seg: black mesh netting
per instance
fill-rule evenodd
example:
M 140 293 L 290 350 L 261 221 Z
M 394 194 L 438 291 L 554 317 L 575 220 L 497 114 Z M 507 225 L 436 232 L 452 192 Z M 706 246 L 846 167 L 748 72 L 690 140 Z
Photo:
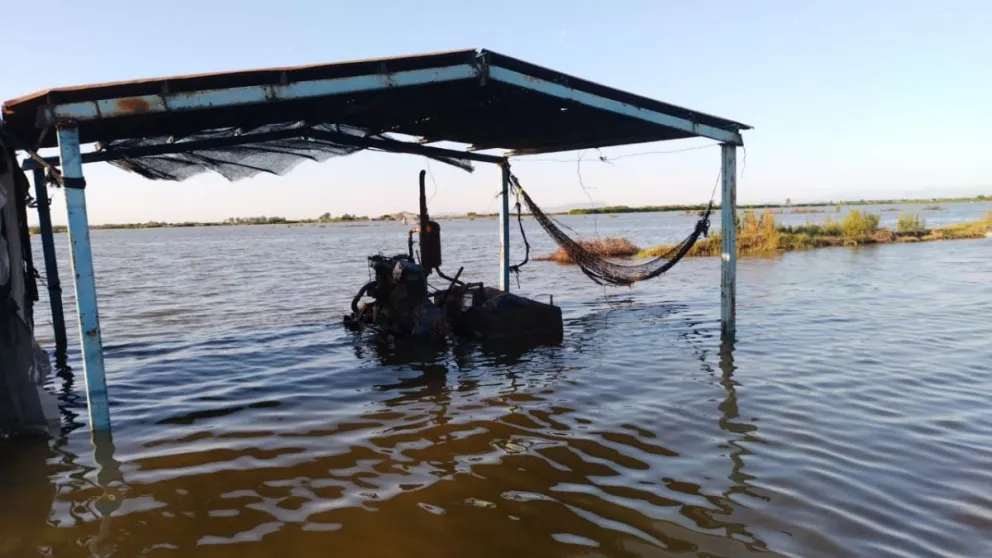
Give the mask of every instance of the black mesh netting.
M 568 236 L 562 229 L 563 225 L 558 223 L 538 207 L 522 187 L 517 177 L 510 174 L 511 185 L 516 194 L 522 198 L 528 209 L 541 226 L 561 248 L 565 250 L 582 271 L 596 283 L 624 286 L 656 277 L 669 270 L 685 256 L 700 237 L 708 234 L 710 216 L 713 204 L 712 200 L 690 235 L 685 239 L 660 256 L 640 264 L 632 265 L 623 265 L 612 262 L 599 255 L 592 252 Z
M 298 122 L 266 125 L 251 129 L 227 128 L 208 130 L 180 138 L 170 136 L 114 140 L 100 146 L 103 151 L 120 151 L 146 148 L 167 147 L 171 150 L 185 143 L 191 143 L 191 149 L 177 153 L 151 154 L 124 157 L 110 162 L 114 166 L 154 180 L 169 180 L 180 181 L 202 172 L 213 171 L 232 181 L 263 173 L 283 175 L 301 162 L 307 160 L 322 162 L 336 156 L 348 155 L 365 149 L 389 151 L 390 146 L 401 147 L 406 143 L 392 138 L 387 135 L 349 126 L 330 124 L 309 125 Z M 471 172 L 472 167 L 469 161 L 454 158 L 430 157 Z M 251 142 L 235 145 L 222 145 L 226 140 L 240 138 Z M 369 145 L 368 140 L 373 140 L 376 145 Z

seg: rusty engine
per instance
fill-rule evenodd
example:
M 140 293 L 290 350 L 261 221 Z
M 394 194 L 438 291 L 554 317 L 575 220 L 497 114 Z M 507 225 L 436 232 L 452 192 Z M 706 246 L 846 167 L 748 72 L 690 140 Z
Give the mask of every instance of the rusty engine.
M 408 253 L 392 256 L 374 255 L 367 258 L 374 278 L 360 289 L 351 304 L 352 313 L 344 317 L 345 327 L 358 331 L 369 328 L 385 333 L 405 337 L 443 337 L 452 333 L 466 337 L 486 339 L 518 338 L 541 343 L 556 343 L 561 341 L 563 333 L 561 310 L 552 303 L 546 304 L 485 286 L 481 283 L 467 283 L 459 280 L 462 268 L 451 278 L 441 272 L 441 226 L 429 218 L 425 193 L 425 171 L 420 172 L 420 210 L 418 226 L 408 232 Z M 448 285 L 429 294 L 428 277 L 434 273 Z M 415 258 L 414 234 L 418 236 L 420 262 Z M 371 298 L 371 302 L 361 302 L 365 297 Z

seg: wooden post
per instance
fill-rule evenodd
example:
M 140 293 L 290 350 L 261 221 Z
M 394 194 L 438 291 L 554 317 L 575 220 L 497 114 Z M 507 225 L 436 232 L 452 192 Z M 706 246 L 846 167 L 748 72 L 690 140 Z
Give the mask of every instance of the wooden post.
M 724 339 L 733 339 L 736 331 L 736 268 L 737 256 L 736 233 L 736 144 L 723 143 L 721 147 L 721 155 L 722 167 L 721 171 L 722 189 L 721 221 L 722 235 L 721 326 L 721 331 Z

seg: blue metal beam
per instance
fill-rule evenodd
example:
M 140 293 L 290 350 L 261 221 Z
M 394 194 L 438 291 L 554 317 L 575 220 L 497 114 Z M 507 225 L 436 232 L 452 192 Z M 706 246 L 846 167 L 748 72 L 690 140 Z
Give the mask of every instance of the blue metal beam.
M 89 232 L 78 129 L 70 126 L 59 126 L 58 137 L 70 243 L 70 252 L 74 279 L 84 372 L 91 430 L 102 431 L 110 429 L 109 402 L 106 383 L 95 281 Z
M 721 171 L 722 189 L 721 212 L 722 241 L 721 246 L 722 260 L 721 303 L 721 329 L 723 337 L 730 340 L 734 339 L 736 328 L 736 269 L 737 255 L 736 232 L 736 146 L 731 144 L 722 144 L 721 149 Z
M 696 123 L 686 119 L 636 106 L 590 93 L 573 89 L 564 85 L 552 82 L 496 66 L 489 66 L 489 79 L 532 90 L 540 93 L 603 110 L 680 130 L 699 136 L 737 145 L 744 145 L 739 132 Z
M 351 93 L 430 84 L 477 78 L 480 70 L 470 63 L 430 69 L 406 71 L 384 74 L 304 81 L 279 85 L 264 85 L 168 94 L 138 96 L 46 106 L 39 112 L 38 127 L 46 127 L 65 120 L 86 121 L 140 114 L 151 114 L 257 104 L 274 101 L 296 100 Z
M 35 168 L 33 175 L 40 232 L 42 243 L 53 328 L 56 341 L 56 355 L 57 361 L 64 361 L 67 350 L 67 335 L 63 309 L 62 292 L 55 249 L 47 188 L 43 169 Z
M 499 216 L 499 229 L 500 239 L 499 262 L 499 289 L 504 292 L 509 292 L 510 277 L 509 250 L 509 223 L 510 217 L 509 198 L 510 166 L 504 162 L 500 164 L 502 174 L 501 201 Z

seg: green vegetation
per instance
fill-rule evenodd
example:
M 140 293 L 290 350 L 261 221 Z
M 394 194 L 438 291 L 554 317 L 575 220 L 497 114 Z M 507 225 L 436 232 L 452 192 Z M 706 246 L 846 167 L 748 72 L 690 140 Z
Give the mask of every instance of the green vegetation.
M 260 216 L 258 217 L 246 217 L 242 218 L 236 217 L 226 219 L 222 224 L 229 225 L 254 225 L 277 224 L 284 224 L 292 222 L 282 217 L 272 217 Z
M 628 206 L 607 206 L 595 208 L 579 208 L 571 210 L 563 214 L 572 215 L 614 214 L 631 213 L 654 212 L 683 211 L 683 212 L 694 211 L 704 211 L 708 204 L 695 204 L 693 205 L 657 205 L 632 207 Z
M 953 224 L 929 230 L 926 235 L 920 238 L 920 240 L 941 240 L 961 238 L 980 238 L 992 231 L 992 211 L 989 211 L 982 220 L 973 222 Z
M 992 228 L 992 210 L 982 220 L 927 229 L 925 221 L 917 215 L 900 216 L 896 231 L 879 227 L 880 215 L 853 210 L 840 222 L 827 218 L 823 223 L 788 226 L 780 226 L 775 224 L 773 211 L 766 209 L 760 216 L 753 211 L 745 211 L 738 222 L 738 255 L 742 256 L 784 252 L 834 246 L 854 246 L 866 244 L 929 241 L 974 238 L 983 238 Z M 719 256 L 721 252 L 721 236 L 718 230 L 707 238 L 699 239 L 690 251 L 688 256 Z M 637 257 L 656 257 L 668 252 L 673 246 L 657 246 L 637 253 Z
M 938 210 L 944 208 L 937 203 L 952 203 L 989 201 L 992 197 L 983 195 L 969 198 L 941 198 L 919 199 L 861 200 L 842 201 L 794 203 L 787 199 L 785 204 L 739 204 L 737 209 L 786 209 L 795 208 L 790 213 L 811 213 L 826 212 L 826 208 L 834 206 L 835 212 L 840 213 L 842 206 L 884 205 L 893 205 L 898 204 L 909 205 L 926 204 L 925 210 Z M 629 206 L 608 206 L 592 208 L 579 208 L 558 214 L 579 215 L 608 214 L 679 211 L 686 213 L 706 210 L 707 204 L 697 204 L 695 205 L 667 205 Z M 799 208 L 820 208 L 816 211 L 804 211 Z
M 232 217 L 220 222 L 186 222 L 172 223 L 153 221 L 143 223 L 91 225 L 91 229 L 132 229 L 223 226 L 240 225 L 270 225 L 277 224 L 296 225 L 362 221 L 395 221 L 400 219 L 397 214 L 388 215 L 372 218 L 345 213 L 337 218 L 327 212 L 314 219 L 305 219 L 293 220 L 282 217 Z M 923 210 L 945 209 L 934 202 L 950 203 L 957 202 L 978 202 L 992 200 L 992 196 L 981 195 L 974 198 L 933 198 L 929 200 L 865 200 L 836 202 L 796 203 L 780 204 L 738 205 L 741 210 L 777 209 L 779 213 L 807 214 L 824 213 L 832 205 L 836 213 L 840 213 L 843 206 L 906 204 L 926 204 Z M 577 209 L 554 215 L 583 215 L 606 214 L 612 217 L 620 214 L 631 213 L 680 211 L 685 215 L 702 216 L 708 204 L 684 205 L 617 206 Z M 437 217 L 444 220 L 464 218 L 471 219 L 483 218 L 495 219 L 499 214 L 470 212 L 463 216 L 449 215 Z M 60 225 L 53 228 L 56 233 L 66 233 L 66 227 Z M 30 227 L 31 234 L 40 233 L 39 227 Z M 890 207 L 881 211 L 898 211 L 898 208 Z
M 94 225 L 90 225 L 90 229 L 142 229 L 165 228 L 183 228 L 225 226 L 229 223 L 207 222 L 186 222 L 170 223 L 154 221 L 144 223 L 116 224 Z M 55 225 L 53 228 L 53 233 L 63 233 L 67 232 L 67 227 L 63 225 Z M 31 234 L 40 234 L 40 228 L 36 226 L 29 229 Z
M 357 216 L 346 213 L 338 217 L 333 217 L 329 212 L 321 215 L 316 221 L 321 223 L 336 222 L 366 221 L 370 219 L 366 216 Z M 391 216 L 383 216 L 378 220 L 391 220 Z
M 598 256 L 611 257 L 627 257 L 637 255 L 641 249 L 625 238 L 611 237 L 597 240 L 579 240 L 578 243 L 588 251 Z M 570 264 L 574 263 L 569 253 L 560 247 L 557 251 L 549 255 L 536 257 L 535 260 L 540 261 L 553 261 L 562 264 Z
M 898 216 L 897 227 L 897 233 L 921 233 L 926 230 L 926 220 L 918 214 L 905 213 Z
M 880 220 L 880 214 L 866 213 L 856 209 L 849 212 L 844 218 L 841 223 L 843 235 L 848 238 L 861 238 L 872 235 L 877 231 Z
M 288 225 L 292 226 L 314 224 L 341 223 L 370 221 L 397 221 L 402 219 L 401 214 L 388 214 L 372 218 L 367 216 L 345 213 L 339 216 L 333 216 L 328 211 L 314 219 L 299 219 L 295 220 L 279 217 L 258 216 L 254 217 L 232 217 L 220 222 L 187 222 L 173 223 L 154 221 L 144 223 L 91 225 L 90 229 L 137 229 L 160 228 L 204 227 L 229 226 L 270 225 Z M 499 214 L 482 214 L 471 212 L 463 216 L 449 215 L 437 217 L 439 219 L 451 219 L 466 218 L 474 220 L 481 217 L 496 218 Z M 65 233 L 67 229 L 62 225 L 53 226 L 53 233 Z M 30 227 L 31 234 L 40 234 L 40 227 Z

